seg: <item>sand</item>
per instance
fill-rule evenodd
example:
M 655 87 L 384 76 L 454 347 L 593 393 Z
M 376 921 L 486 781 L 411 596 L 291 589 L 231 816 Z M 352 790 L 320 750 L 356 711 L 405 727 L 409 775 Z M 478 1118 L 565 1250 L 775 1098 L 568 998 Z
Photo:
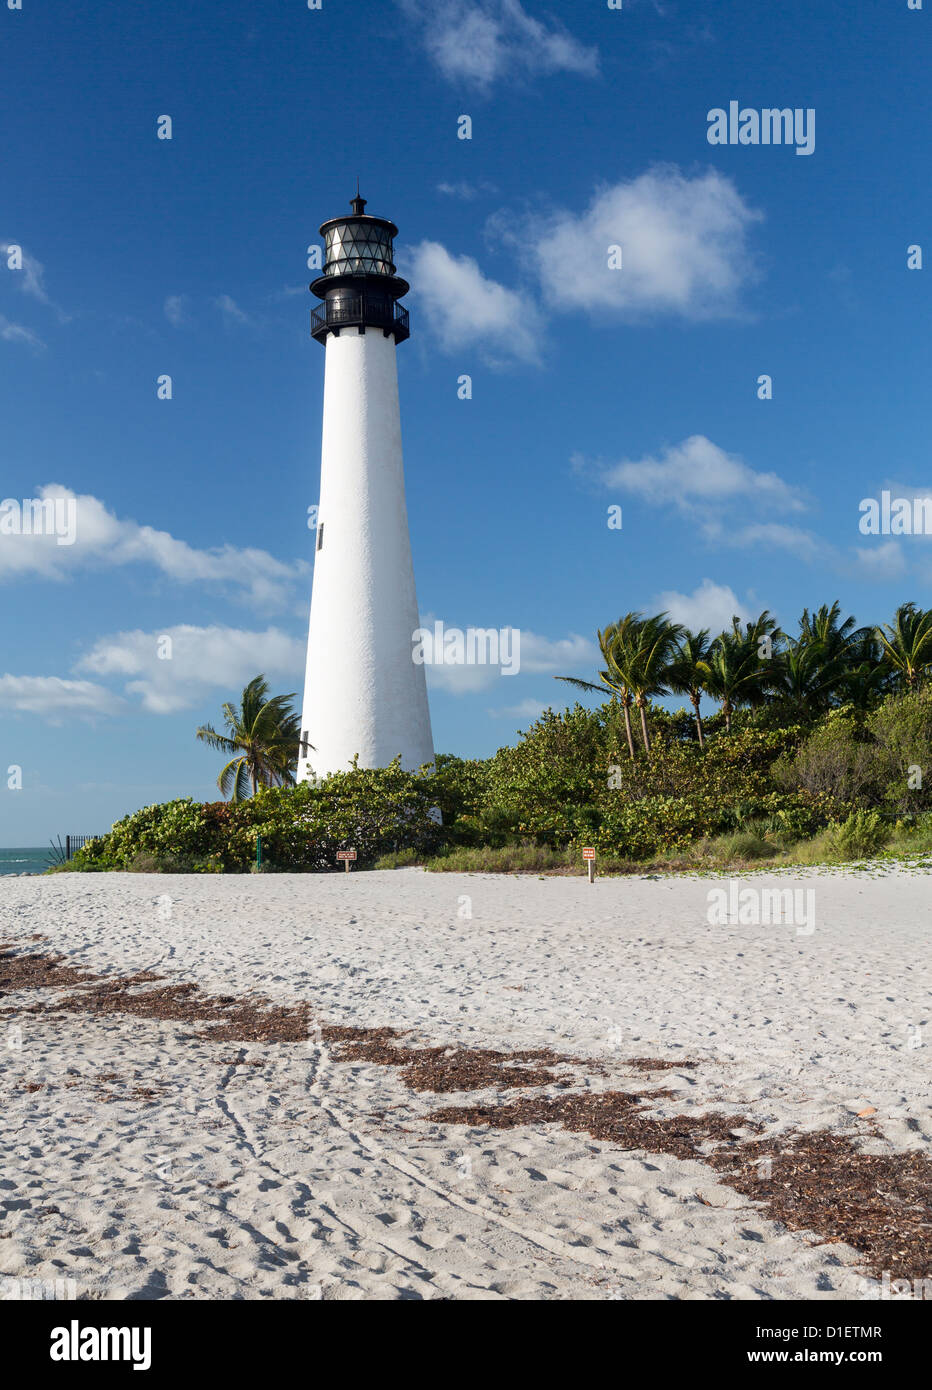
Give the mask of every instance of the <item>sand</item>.
M 701 1162 L 621 1149 L 550 1124 L 502 1130 L 431 1123 L 424 1118 L 440 1106 L 511 1101 L 522 1092 L 418 1093 L 406 1086 L 397 1068 L 337 1060 L 315 1031 L 306 1043 L 205 1042 L 189 1025 L 126 1016 L 28 1011 L 72 990 L 21 990 L 0 1000 L 2 1163 L 0 1182 L 0 1297 L 16 1297 L 22 1281 L 69 1280 L 81 1299 L 293 1299 L 860 1299 L 874 1289 L 854 1249 L 783 1228 Z M 0 940 L 63 956 L 68 965 L 116 977 L 144 970 L 218 994 L 262 994 L 280 1004 L 308 1000 L 315 1020 L 410 1029 L 406 1044 L 553 1050 L 604 1064 L 566 1068 L 580 1089 L 670 1089 L 651 1106 L 658 1116 L 710 1111 L 751 1117 L 772 1132 L 824 1129 L 862 1136 L 868 1152 L 927 1150 L 932 1134 L 927 1030 L 930 1025 L 929 876 L 904 871 L 747 878 L 742 885 L 813 890 L 814 928 L 709 925 L 708 895 L 722 880 L 652 878 L 611 880 L 428 874 L 412 869 L 379 873 L 241 876 L 69 875 L 0 881 Z M 647 1056 L 678 1064 L 660 1073 L 639 1073 L 628 1060 Z

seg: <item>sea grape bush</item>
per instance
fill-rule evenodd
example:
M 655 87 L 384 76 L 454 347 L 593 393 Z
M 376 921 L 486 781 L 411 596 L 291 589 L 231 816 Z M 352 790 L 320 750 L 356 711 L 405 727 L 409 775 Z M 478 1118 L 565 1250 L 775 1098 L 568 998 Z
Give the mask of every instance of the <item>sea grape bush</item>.
M 396 763 L 384 770 L 353 769 L 330 777 L 320 786 L 260 788 L 255 796 L 236 803 L 195 803 L 189 798 L 147 807 L 119 821 L 108 834 L 88 842 L 72 862 L 74 867 L 86 869 L 160 868 L 204 872 L 220 869 L 228 872 L 247 871 L 255 862 L 257 836 L 261 836 L 264 860 L 279 871 L 335 870 L 337 849 L 356 848 L 360 866 L 399 849 L 412 848 L 427 855 L 438 848 L 441 830 L 431 812 L 438 802 L 431 778 L 404 773 Z
M 187 798 L 144 808 L 116 824 L 108 834 L 88 843 L 71 864 L 76 868 L 246 872 L 255 864 L 256 838 L 261 835 L 264 860 L 273 871 L 336 871 L 336 850 L 355 847 L 360 868 L 386 857 L 424 858 L 453 850 L 527 845 L 558 852 L 595 844 L 601 856 L 644 861 L 717 836 L 749 833 L 779 847 L 832 827 L 831 843 L 839 853 L 871 852 L 892 823 L 907 824 L 932 807 L 932 690 L 923 687 L 888 697 L 870 712 L 847 704 L 807 719 L 798 713 L 775 728 L 773 709 L 732 712 L 730 732 L 719 716 L 705 721 L 705 746 L 700 748 L 691 716 L 650 708 L 651 744 L 631 758 L 619 704 L 545 711 L 515 744 L 482 761 L 438 755 L 435 772 L 406 773 L 397 762 L 382 770 L 353 768 L 312 785 L 263 789 L 241 802 L 196 803 Z

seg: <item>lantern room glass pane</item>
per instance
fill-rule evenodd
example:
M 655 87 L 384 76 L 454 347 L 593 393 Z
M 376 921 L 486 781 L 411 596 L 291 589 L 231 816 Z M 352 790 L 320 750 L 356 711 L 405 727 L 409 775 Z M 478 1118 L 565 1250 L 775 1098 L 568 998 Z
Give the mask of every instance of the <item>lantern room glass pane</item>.
M 392 274 L 392 239 L 385 229 L 350 221 L 330 228 L 325 235 L 326 260 L 325 275 L 352 274 Z

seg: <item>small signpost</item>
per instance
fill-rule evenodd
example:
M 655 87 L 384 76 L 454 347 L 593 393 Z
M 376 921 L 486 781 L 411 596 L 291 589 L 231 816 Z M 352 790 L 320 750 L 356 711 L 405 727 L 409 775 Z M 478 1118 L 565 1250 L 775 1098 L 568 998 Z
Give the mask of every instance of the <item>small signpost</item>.
M 584 861 L 587 861 L 589 884 L 594 883 L 595 879 L 595 865 L 596 851 L 594 847 L 583 847 L 582 852 Z
M 345 871 L 349 873 L 351 866 L 351 862 L 356 860 L 357 854 L 356 849 L 349 849 L 347 850 L 341 850 L 337 851 L 336 857 L 338 861 L 344 861 Z

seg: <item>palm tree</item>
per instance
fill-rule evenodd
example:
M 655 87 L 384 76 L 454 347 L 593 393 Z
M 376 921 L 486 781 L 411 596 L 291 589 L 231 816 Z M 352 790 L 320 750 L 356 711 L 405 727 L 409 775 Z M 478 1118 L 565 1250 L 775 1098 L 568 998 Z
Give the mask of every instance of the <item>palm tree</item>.
M 863 711 L 872 708 L 889 690 L 894 677 L 874 628 L 862 628 L 854 637 L 847 650 L 847 666 L 841 681 L 844 698 Z
M 701 668 L 705 690 L 720 702 L 727 732 L 731 733 L 731 721 L 734 710 L 740 706 L 761 704 L 778 679 L 771 660 L 760 654 L 764 639 L 780 641 L 782 636 L 768 611 L 764 610 L 757 619 L 748 622 L 743 631 L 739 617 L 733 617 L 731 630 L 724 631 L 712 642 L 710 655 Z
M 836 601 L 830 606 L 824 604 L 810 615 L 809 610 L 804 609 L 799 621 L 799 636 L 787 639 L 778 670 L 777 691 L 798 709 L 808 708 L 824 712 L 844 686 L 857 646 L 869 630 L 856 628 L 856 619 L 851 615 L 842 622 L 840 604 Z
M 908 689 L 912 690 L 932 661 L 932 610 L 926 611 L 917 608 L 913 602 L 909 602 L 896 609 L 893 624 L 876 628 L 876 634 L 888 666 L 904 680 Z
M 855 629 L 856 619 L 850 615 L 844 622 L 840 622 L 841 608 L 837 600 L 830 606 L 824 604 L 810 615 L 809 610 L 804 609 L 800 619 L 800 638 L 821 643 L 824 647 L 827 659 L 831 660 L 846 653 L 850 645 L 865 629 Z
M 255 794 L 259 786 L 294 785 L 297 765 L 301 721 L 289 703 L 296 698 L 294 693 L 269 698 L 269 687 L 264 675 L 258 675 L 245 686 L 238 709 L 228 702 L 222 706 L 228 734 L 219 733 L 209 724 L 196 729 L 197 739 L 231 756 L 216 781 L 223 796 L 239 802 L 250 791 Z
M 824 649 L 820 643 L 801 636 L 797 638 L 788 637 L 776 671 L 775 689 L 797 712 L 804 709 L 823 710 L 828 707 L 830 697 L 837 687 L 844 668 L 841 661 L 827 661 Z
M 615 663 L 625 685 L 632 693 L 640 714 L 642 736 L 645 752 L 650 752 L 650 740 L 646 717 L 646 708 L 650 697 L 668 693 L 668 673 L 684 629 L 679 625 L 671 622 L 665 612 L 643 619 L 634 614 L 636 621 L 623 631 L 616 634 L 612 647 Z
M 635 752 L 630 715 L 633 699 L 632 692 L 618 667 L 615 657 L 616 643 L 634 628 L 640 620 L 640 614 L 628 613 L 616 623 L 611 624 L 604 630 L 597 633 L 599 647 L 607 669 L 599 673 L 601 685 L 568 676 L 555 677 L 583 690 L 603 694 L 605 686 L 612 691 L 612 704 L 618 698 L 622 708 L 630 758 L 634 760 Z
M 684 628 L 671 664 L 667 672 L 667 686 L 672 693 L 686 695 L 693 706 L 700 748 L 704 748 L 704 732 L 700 710 L 705 665 L 710 654 L 709 629 L 703 629 L 696 633 Z

